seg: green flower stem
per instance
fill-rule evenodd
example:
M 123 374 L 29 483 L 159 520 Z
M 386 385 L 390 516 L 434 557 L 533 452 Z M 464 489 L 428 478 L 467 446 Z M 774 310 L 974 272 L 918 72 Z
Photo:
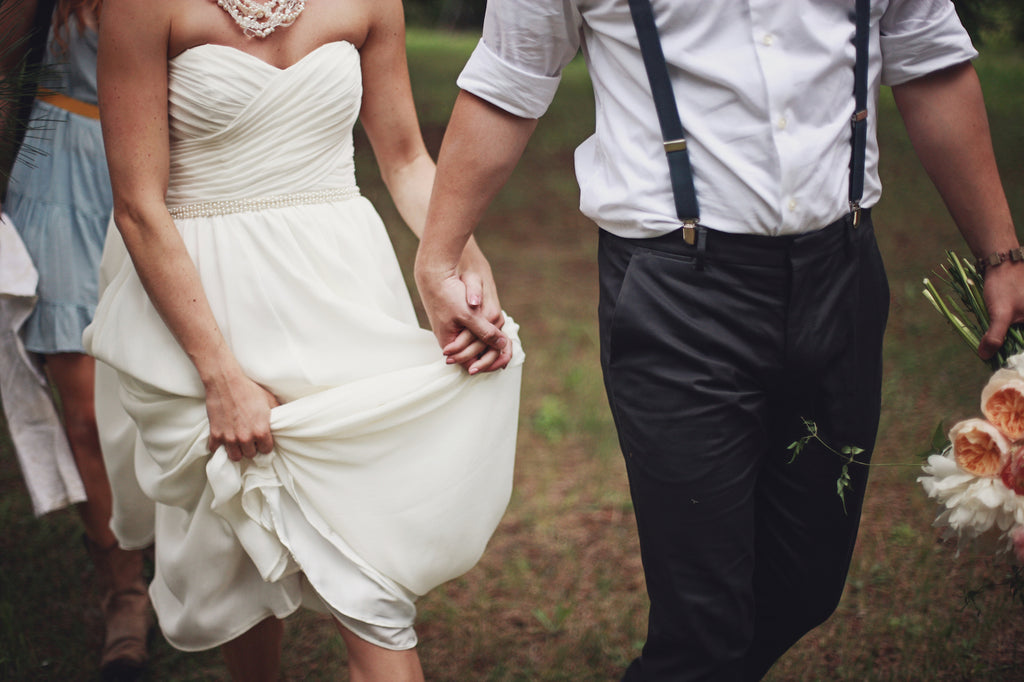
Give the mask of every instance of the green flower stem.
M 960 257 L 954 251 L 946 251 L 947 262 L 935 273 L 952 293 L 944 296 L 929 278 L 925 278 L 923 295 L 947 321 L 976 354 L 981 339 L 992 322 L 984 298 L 984 280 L 971 262 Z M 1024 351 L 1024 331 L 1020 325 L 1012 325 L 1001 348 L 992 359 L 985 361 L 992 371 L 1001 369 L 1010 357 Z
M 947 321 L 968 345 L 975 350 L 980 342 L 980 338 L 971 327 L 964 322 L 959 316 L 949 309 L 947 302 L 942 297 L 928 278 L 924 278 L 924 284 L 926 288 L 923 294 L 931 303 L 940 314 L 944 316 Z M 951 300 L 948 304 L 952 304 Z
M 810 419 L 802 418 L 803 423 L 807 431 L 806 435 L 791 443 L 788 447 L 792 452 L 790 463 L 794 461 L 812 440 L 818 442 L 824 449 L 840 458 L 843 462 L 836 484 L 836 491 L 846 512 L 845 495 L 846 491 L 852 488 L 852 484 L 848 468 L 852 464 L 859 464 L 863 466 L 918 467 L 917 463 L 874 463 L 857 460 L 857 455 L 862 454 L 865 449 L 851 445 L 846 445 L 837 450 L 820 437 L 817 423 Z

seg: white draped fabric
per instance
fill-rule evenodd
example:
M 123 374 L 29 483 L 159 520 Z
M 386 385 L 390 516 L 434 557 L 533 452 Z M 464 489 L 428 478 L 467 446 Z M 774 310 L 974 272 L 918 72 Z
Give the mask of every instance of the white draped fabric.
M 210 455 L 203 389 L 196 372 L 151 305 L 129 260 L 122 256 L 85 337 L 87 349 L 119 372 L 122 402 L 140 430 L 135 466 L 143 490 L 158 502 L 156 538 L 157 574 L 150 592 L 166 637 L 181 649 L 205 649 L 235 637 L 268 615 L 285 616 L 301 604 L 327 609 L 367 640 L 395 650 L 414 646 L 414 598 L 473 567 L 500 519 L 510 496 L 523 354 L 511 319 L 505 327 L 515 341 L 514 361 L 506 371 L 474 377 L 444 362 L 432 333 L 420 328 L 385 230 L 374 208 L 356 192 L 351 136 L 361 99 L 359 54 L 348 42 L 327 43 L 283 71 L 228 46 L 202 45 L 178 55 L 170 64 L 171 175 L 167 198 L 170 208 L 239 200 L 226 214 L 176 220 L 224 336 L 247 374 L 284 403 L 271 413 L 274 452 L 240 464 L 228 461 L 223 448 Z M 258 200 L 329 190 L 348 192 L 353 198 L 251 211 Z
M 0 402 L 35 515 L 39 516 L 85 500 L 86 494 L 71 452 L 60 417 L 54 404 L 51 390 L 36 357 L 26 351 L 19 331 L 35 306 L 38 275 L 29 254 L 7 214 L 0 215 Z

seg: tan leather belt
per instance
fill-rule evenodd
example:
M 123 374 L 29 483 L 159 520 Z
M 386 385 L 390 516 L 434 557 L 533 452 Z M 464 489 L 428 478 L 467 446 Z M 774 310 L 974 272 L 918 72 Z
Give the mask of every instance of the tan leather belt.
M 97 105 L 84 102 L 62 94 L 50 91 L 41 91 L 37 96 L 38 100 L 57 107 L 74 114 L 93 119 L 99 120 L 100 116 L 99 108 Z

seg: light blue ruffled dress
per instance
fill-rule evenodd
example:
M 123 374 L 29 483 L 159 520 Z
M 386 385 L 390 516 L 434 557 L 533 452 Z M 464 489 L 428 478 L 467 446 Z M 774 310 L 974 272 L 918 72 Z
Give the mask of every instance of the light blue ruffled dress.
M 70 112 L 37 99 L 32 109 L 30 130 L 13 169 L 4 206 L 20 234 L 39 273 L 38 303 L 21 330 L 26 349 L 37 353 L 84 352 L 81 339 L 83 329 L 92 321 L 98 297 L 98 269 L 112 207 L 112 198 L 99 121 Z M 66 28 L 68 48 L 65 52 L 50 33 L 46 61 L 53 66 L 53 77 L 46 85 L 52 90 L 89 104 L 97 103 L 96 78 L 97 35 L 95 29 L 80 29 L 74 20 Z M 26 152 L 27 144 L 43 153 Z

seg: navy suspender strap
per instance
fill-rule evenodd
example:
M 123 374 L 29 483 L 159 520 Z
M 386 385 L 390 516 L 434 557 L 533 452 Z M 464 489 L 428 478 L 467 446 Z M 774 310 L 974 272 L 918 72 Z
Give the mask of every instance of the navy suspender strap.
M 865 171 L 865 159 L 868 123 L 867 101 L 868 97 L 868 84 L 870 0 L 857 0 L 855 17 L 856 31 L 854 40 L 856 52 L 854 93 L 855 101 L 855 110 L 851 120 L 852 130 L 852 146 L 849 181 L 849 203 L 855 228 L 860 223 L 860 201 L 863 195 Z
M 628 0 L 630 11 L 639 42 L 641 53 L 649 81 L 666 151 L 677 215 L 682 222 L 684 239 L 692 245 L 696 239 L 696 227 L 699 221 L 699 211 L 684 129 L 681 122 L 652 10 L 650 0 Z M 860 223 L 860 200 L 863 194 L 868 123 L 867 118 L 870 0 L 856 0 L 855 22 L 856 30 L 854 41 L 856 52 L 854 87 L 855 110 L 851 120 L 852 133 L 849 190 L 849 204 L 855 227 Z
M 685 131 L 681 123 L 670 79 L 649 0 L 629 0 L 629 7 L 639 40 L 641 52 L 651 88 L 665 146 L 677 215 L 683 223 L 684 237 L 688 243 L 694 244 L 695 228 L 699 220 L 699 211 L 689 156 L 686 147 Z

